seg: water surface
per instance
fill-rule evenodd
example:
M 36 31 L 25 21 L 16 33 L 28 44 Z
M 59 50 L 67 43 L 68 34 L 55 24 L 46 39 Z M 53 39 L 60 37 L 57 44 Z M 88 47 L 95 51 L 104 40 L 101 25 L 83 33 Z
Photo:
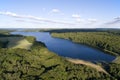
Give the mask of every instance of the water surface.
M 32 36 L 36 37 L 37 41 L 41 41 L 41 42 L 45 43 L 45 44 L 49 50 L 56 53 L 61 56 L 73 58 L 86 60 L 91 61 L 95 61 L 93 62 L 98 61 L 103 61 L 110 62 L 114 60 L 115 58 L 116 57 L 107 54 L 97 49 L 87 46 L 75 43 L 74 43 L 71 41 L 63 39 L 55 38 L 51 37 L 50 33 L 48 32 L 12 32 L 12 34 L 19 34 L 27 36 Z

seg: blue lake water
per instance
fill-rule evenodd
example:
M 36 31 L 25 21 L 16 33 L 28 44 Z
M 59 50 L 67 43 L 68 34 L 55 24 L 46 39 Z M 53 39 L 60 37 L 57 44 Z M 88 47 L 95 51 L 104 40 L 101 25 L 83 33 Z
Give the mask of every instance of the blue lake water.
M 41 42 L 45 43 L 45 44 L 50 51 L 54 52 L 59 55 L 64 57 L 68 57 L 77 59 L 81 59 L 91 61 L 95 61 L 93 62 L 100 61 L 110 62 L 112 61 L 116 58 L 115 57 L 107 54 L 97 49 L 87 46 L 75 43 L 71 41 L 63 39 L 55 38 L 51 37 L 50 33 L 48 32 L 13 32 L 10 34 L 18 34 L 26 36 L 32 36 L 36 37 L 37 41 L 41 41 Z

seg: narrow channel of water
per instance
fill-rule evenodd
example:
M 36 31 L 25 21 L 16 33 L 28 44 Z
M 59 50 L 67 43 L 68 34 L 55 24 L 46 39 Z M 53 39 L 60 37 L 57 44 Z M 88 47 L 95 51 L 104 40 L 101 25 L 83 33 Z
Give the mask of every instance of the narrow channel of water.
M 48 32 L 13 32 L 10 34 L 18 34 L 26 36 L 32 36 L 36 37 L 37 41 L 41 41 L 41 42 L 45 43 L 45 44 L 49 50 L 56 53 L 61 56 L 80 59 L 91 61 L 95 61 L 93 62 L 98 61 L 103 61 L 110 62 L 114 60 L 115 58 L 116 57 L 106 54 L 103 52 L 94 48 L 79 44 L 75 43 L 74 43 L 71 41 L 63 39 L 55 38 L 51 37 L 50 33 Z

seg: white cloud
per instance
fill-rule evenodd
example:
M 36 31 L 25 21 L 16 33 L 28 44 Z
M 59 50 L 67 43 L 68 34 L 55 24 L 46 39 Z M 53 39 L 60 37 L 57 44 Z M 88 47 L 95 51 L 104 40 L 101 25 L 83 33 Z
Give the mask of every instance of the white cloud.
M 64 20 L 63 21 L 50 19 L 39 17 L 31 15 L 22 15 L 7 11 L 8 12 L 4 12 L 0 11 L 0 15 L 3 15 L 15 18 L 16 20 L 12 22 L 13 21 L 9 21 L 9 24 L 8 22 L 4 22 L 4 21 L 0 23 L 0 25 L 13 26 L 11 25 L 18 26 L 16 25 L 21 26 L 19 27 L 24 26 L 28 26 L 33 27 L 35 26 L 40 27 L 40 26 L 44 28 L 45 27 L 57 27 L 55 28 L 60 27 L 67 28 L 65 27 L 70 28 L 84 28 L 86 27 L 89 28 L 87 27 L 91 28 L 102 27 L 106 28 L 105 27 L 109 28 L 113 28 L 115 25 L 115 27 L 120 28 L 120 16 L 113 19 L 114 20 L 108 21 L 105 23 L 105 21 L 99 21 L 98 19 L 90 18 L 91 19 L 87 18 L 89 19 L 80 18 L 82 17 L 78 14 L 74 14 L 72 15 L 72 19 Z M 18 24 L 15 23 L 17 22 L 21 22 L 21 24 L 18 23 Z M 54 10 L 56 13 L 57 11 L 56 9 L 56 11 Z M 45 24 L 46 23 L 48 24 Z M 31 25 L 32 24 L 34 25 Z M 54 24 L 56 25 L 53 25 Z
M 58 9 L 53 9 L 47 14 L 52 15 L 56 14 L 63 15 L 65 14 Z
M 113 19 L 114 20 L 104 23 L 107 25 L 120 24 L 120 16 Z
M 73 14 L 72 16 L 76 21 L 78 23 L 88 24 L 92 24 L 97 22 L 97 19 L 91 19 L 93 18 L 89 19 L 85 19 L 81 18 L 81 16 L 77 14 Z
M 94 19 L 90 18 L 92 19 L 87 19 L 88 24 L 93 24 L 97 23 L 98 20 L 96 19 Z
M 97 22 L 97 19 L 88 19 L 88 21 L 93 22 Z
M 117 17 L 116 17 L 109 21 L 103 22 L 101 25 L 101 27 L 106 28 L 120 28 L 120 16 L 119 16 Z
M 82 23 L 86 21 L 83 19 L 78 18 L 75 20 L 79 23 Z
M 25 22 L 30 23 L 40 24 L 44 24 L 41 22 L 34 21 L 26 20 L 16 20 L 15 21 L 19 22 L 23 22 L 27 23 Z
M 78 14 L 73 14 L 72 17 L 73 18 L 75 19 L 77 23 L 83 23 L 85 20 L 81 18 L 82 17 Z
M 13 17 L 19 17 L 17 18 L 21 17 L 23 17 L 14 13 L 10 12 L 6 11 L 8 12 L 0 12 L 0 15 L 5 15 Z
M 58 9 L 52 9 L 51 12 L 54 13 L 59 13 L 62 12 Z
M 75 18 L 79 18 L 82 17 L 78 14 L 73 14 L 72 17 Z
M 34 20 L 42 22 L 54 23 L 58 24 L 62 24 L 71 25 L 76 25 L 74 23 L 64 22 L 66 21 L 62 22 L 57 20 L 52 20 L 44 18 L 36 17 L 37 16 L 25 15 L 19 15 L 15 13 L 9 12 L 0 12 L 0 15 L 4 15 L 17 18 L 27 19 Z

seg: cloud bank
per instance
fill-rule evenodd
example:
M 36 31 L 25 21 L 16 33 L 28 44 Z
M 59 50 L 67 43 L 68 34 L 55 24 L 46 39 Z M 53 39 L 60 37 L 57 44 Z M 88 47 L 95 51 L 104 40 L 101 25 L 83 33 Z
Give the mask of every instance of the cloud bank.
M 83 18 L 78 14 L 74 14 L 70 16 L 71 18 L 71 19 L 67 21 L 66 19 L 66 21 L 62 21 L 50 19 L 40 17 L 29 15 L 22 15 L 15 13 L 7 11 L 6 12 L 0 11 L 0 15 L 12 17 L 16 19 L 15 21 L 19 22 L 30 23 L 47 25 L 51 27 L 52 26 L 61 27 L 65 28 L 63 27 L 74 28 L 85 28 L 83 27 L 95 28 L 102 27 L 107 28 L 105 27 L 109 28 L 114 27 L 114 26 L 118 28 L 120 28 L 120 16 L 113 19 L 114 20 L 109 21 L 105 22 L 107 21 L 100 21 L 96 19 L 92 18 L 85 19 Z M 56 9 L 52 9 L 53 12 L 56 13 L 60 13 L 60 10 Z M 50 24 L 44 24 L 46 23 L 52 23 Z M 62 23 L 62 27 L 61 25 Z M 53 25 L 54 24 L 56 25 Z
M 108 25 L 119 24 L 120 24 L 120 16 L 115 18 L 111 21 L 104 24 Z
M 54 13 L 59 13 L 62 12 L 58 9 L 52 9 L 51 12 Z
M 9 11 L 5 12 L 0 12 L 0 15 L 4 15 L 12 17 L 24 19 L 28 19 L 42 22 L 53 23 L 60 24 L 71 25 L 75 25 L 75 24 L 67 22 L 62 22 L 60 21 L 47 19 L 34 16 L 28 15 L 21 15 L 11 12 L 7 12 Z M 57 13 L 57 10 L 53 10 L 56 11 Z
M 75 19 L 77 23 L 90 24 L 92 24 L 97 23 L 97 19 L 89 18 L 91 19 L 86 19 L 80 18 L 82 17 L 78 14 L 73 14 L 72 17 L 73 18 Z
M 72 17 L 75 18 L 79 18 L 82 17 L 78 14 L 73 14 Z

